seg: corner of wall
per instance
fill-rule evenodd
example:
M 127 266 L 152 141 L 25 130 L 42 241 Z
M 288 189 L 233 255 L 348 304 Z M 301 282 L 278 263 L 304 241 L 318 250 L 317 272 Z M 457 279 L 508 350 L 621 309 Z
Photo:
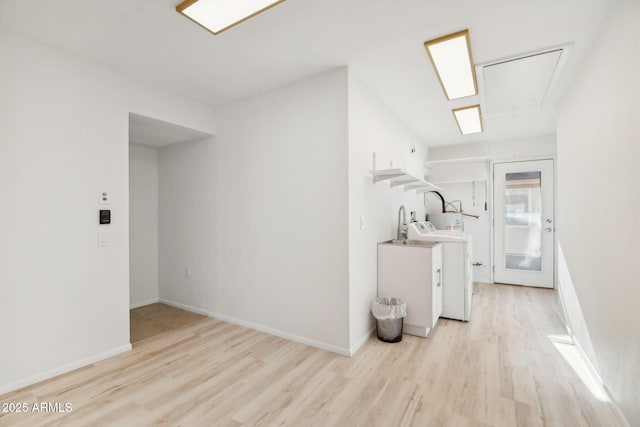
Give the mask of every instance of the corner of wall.
M 404 192 L 403 188 L 390 188 L 388 182 L 373 183 L 371 172 L 375 152 L 377 168 L 388 168 L 392 163 L 394 168 L 402 168 L 417 176 L 425 176 L 426 146 L 351 69 L 348 80 L 348 169 L 349 207 L 348 220 L 349 248 L 349 352 L 354 353 L 369 337 L 374 323 L 370 311 L 370 302 L 377 294 L 377 243 L 393 237 L 398 207 L 404 204 L 408 211 L 416 211 L 419 218 L 424 218 L 423 197 L 413 192 Z

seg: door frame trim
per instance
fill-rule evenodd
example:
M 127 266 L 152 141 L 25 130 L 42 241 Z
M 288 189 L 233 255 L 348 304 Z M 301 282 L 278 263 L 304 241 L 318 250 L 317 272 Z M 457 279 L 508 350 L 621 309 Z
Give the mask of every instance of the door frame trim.
M 495 233 L 494 186 L 495 164 L 519 163 L 543 160 L 553 160 L 553 199 L 554 203 L 553 210 L 554 219 L 553 260 L 553 290 L 558 290 L 557 273 L 557 252 L 558 232 L 557 228 L 558 220 L 557 181 L 557 156 L 532 156 L 530 157 L 516 158 L 512 159 L 506 158 L 491 160 L 490 164 L 489 183 L 489 204 L 490 230 L 491 234 L 490 243 L 490 259 L 491 263 L 490 276 L 491 282 L 495 284 Z

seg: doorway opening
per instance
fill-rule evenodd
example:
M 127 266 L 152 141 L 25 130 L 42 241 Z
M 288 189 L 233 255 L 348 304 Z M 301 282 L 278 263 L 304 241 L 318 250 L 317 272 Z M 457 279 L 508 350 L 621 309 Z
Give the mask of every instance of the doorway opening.
M 141 341 L 165 332 L 186 326 L 206 317 L 168 305 L 162 290 L 163 274 L 160 263 L 163 237 L 161 202 L 164 187 L 170 185 L 162 176 L 162 158 L 173 155 L 170 150 L 176 151 L 174 146 L 210 138 L 210 134 L 130 112 L 129 117 L 129 265 L 130 337 L 130 341 L 134 346 Z

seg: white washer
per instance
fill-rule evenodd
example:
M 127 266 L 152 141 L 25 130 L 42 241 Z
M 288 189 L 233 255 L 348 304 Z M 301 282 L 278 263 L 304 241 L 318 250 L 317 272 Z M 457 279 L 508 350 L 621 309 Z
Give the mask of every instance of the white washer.
M 437 241 L 443 243 L 443 307 L 441 317 L 465 321 L 470 321 L 471 301 L 473 290 L 473 284 L 471 258 L 472 242 L 471 234 L 465 232 L 438 230 L 428 221 L 409 223 L 408 230 L 408 239 L 415 240 Z

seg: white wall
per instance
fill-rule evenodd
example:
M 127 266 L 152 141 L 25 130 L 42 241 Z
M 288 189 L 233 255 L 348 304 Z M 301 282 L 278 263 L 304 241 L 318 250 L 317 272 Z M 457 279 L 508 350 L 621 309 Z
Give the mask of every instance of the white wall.
M 134 308 L 158 301 L 158 153 L 158 149 L 140 145 L 130 144 L 129 149 L 129 212 L 130 234 L 129 246 L 130 254 L 130 269 L 129 276 L 130 280 L 129 299 L 130 307 Z
M 492 182 L 491 162 L 503 162 L 525 160 L 539 158 L 556 158 L 556 141 L 553 135 L 536 137 L 505 141 L 496 141 L 488 143 L 466 144 L 430 148 L 429 161 L 486 157 L 487 161 L 439 163 L 434 162 L 429 175 L 429 180 L 433 182 L 446 182 L 440 185 L 443 189 L 442 193 L 446 200 L 461 200 L 464 212 L 479 216 L 479 219 L 465 217 L 465 230 L 473 235 L 473 262 L 483 264 L 474 268 L 474 282 L 491 282 L 491 253 L 492 249 L 491 220 L 492 208 L 491 204 Z M 437 197 L 429 196 L 427 200 L 428 212 L 441 212 L 441 202 Z M 475 207 L 473 203 L 474 188 L 475 186 Z M 483 210 L 486 199 L 488 210 Z M 474 182 L 455 182 L 473 180 Z
M 408 221 L 410 211 L 415 210 L 419 219 L 424 219 L 423 196 L 417 196 L 414 191 L 404 193 L 402 188 L 391 188 L 388 182 L 373 184 L 371 173 L 373 166 L 372 154 L 376 152 L 376 168 L 381 169 L 389 168 L 392 162 L 394 168 L 402 168 L 420 177 L 424 176 L 425 171 L 426 147 L 394 115 L 359 79 L 349 72 L 349 164 L 349 251 L 350 349 L 355 352 L 374 324 L 370 311 L 371 299 L 377 295 L 377 243 L 397 237 L 398 208 L 404 203 Z M 364 217 L 365 227 L 361 229 L 361 217 Z M 417 150 L 411 154 L 412 146 Z
M 217 317 L 342 353 L 349 351 L 347 192 L 347 70 L 341 69 L 309 78 L 220 108 L 217 112 L 218 131 L 215 139 L 179 145 L 160 150 L 160 298 L 196 308 Z M 184 275 L 187 265 L 191 270 L 191 279 Z
M 216 167 L 215 139 L 211 137 L 198 141 L 173 145 L 159 149 L 159 258 L 160 262 L 159 293 L 162 300 L 184 304 L 207 311 L 213 311 L 217 306 L 217 295 L 227 286 L 234 286 L 233 282 L 229 283 L 221 283 L 218 279 L 219 269 L 225 266 L 219 262 L 225 255 L 217 252 L 217 248 L 225 248 L 215 228 L 222 226 L 235 228 L 237 224 L 247 219 L 242 217 L 231 205 L 223 218 L 216 217 L 216 204 L 222 202 L 218 197 L 219 191 L 218 186 L 227 185 L 234 189 L 236 180 L 219 177 Z M 239 241 L 230 241 L 231 246 Z
M 640 196 L 637 174 L 640 151 L 640 129 L 637 124 L 640 113 L 640 83 L 637 78 L 640 67 L 640 3 L 632 0 L 619 0 L 613 4 L 611 14 L 605 22 L 582 72 L 565 98 L 558 119 L 558 192 L 559 208 L 558 237 L 566 262 L 565 268 L 572 280 L 577 300 L 570 303 L 580 307 L 584 317 L 584 325 L 580 325 L 580 319 L 571 311 L 569 321 L 579 343 L 591 340 L 596 363 L 606 386 L 627 417 L 630 425 L 640 425 L 640 338 L 638 302 L 640 298 L 640 264 L 637 259 L 640 230 L 636 224 L 640 210 Z
M 497 141 L 489 144 L 489 156 L 492 161 L 499 162 L 525 160 L 540 158 L 555 158 L 557 151 L 556 135 L 543 135 L 534 137 L 505 141 Z
M 203 104 L 141 84 L 99 65 L 51 48 L 0 32 L 0 192 L 2 199 L 0 214 L 0 287 L 0 324 L 4 325 L 0 355 L 0 393 L 52 376 L 129 348 L 129 289 L 128 113 L 134 112 L 214 133 L 212 110 Z M 112 225 L 101 227 L 109 233 L 110 247 L 98 247 L 98 202 L 101 189 L 111 193 Z
M 378 167 L 403 167 L 423 177 L 426 149 L 360 81 L 343 69 L 320 75 L 222 108 L 218 112 L 219 132 L 215 138 L 163 148 L 159 155 L 160 197 L 160 299 L 214 316 L 345 354 L 354 352 L 373 326 L 368 305 L 377 291 L 377 242 L 393 238 L 396 232 L 398 207 L 402 204 L 424 217 L 423 198 L 390 187 L 388 183 L 372 184 L 371 173 L 373 151 L 377 154 Z M 365 230 L 360 230 L 360 217 L 365 216 Z

